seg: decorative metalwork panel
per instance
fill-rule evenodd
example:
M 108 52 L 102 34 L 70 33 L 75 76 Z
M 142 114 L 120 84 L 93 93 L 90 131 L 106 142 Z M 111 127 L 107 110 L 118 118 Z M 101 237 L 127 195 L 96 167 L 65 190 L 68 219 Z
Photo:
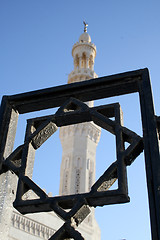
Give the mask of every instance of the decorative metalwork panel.
M 16 198 L 13 204 L 16 209 L 23 214 L 29 213 L 53 211 L 66 222 L 63 225 L 50 239 L 54 240 L 71 238 L 78 240 L 84 239 L 82 235 L 74 228 L 79 225 L 90 213 L 90 207 L 103 206 L 103 205 L 124 203 L 129 201 L 127 185 L 127 175 L 126 166 L 130 165 L 144 149 L 145 157 L 151 220 L 152 236 L 152 240 L 160 239 L 160 175 L 159 149 L 158 144 L 159 118 L 154 115 L 153 103 L 148 71 L 147 69 L 134 71 L 110 76 L 86 81 L 27 93 L 10 96 L 4 96 L 1 104 L 0 121 L 0 174 L 11 170 L 19 177 Z M 28 162 L 32 153 L 37 149 L 60 127 L 90 121 L 92 121 L 99 126 L 115 135 L 117 159 L 105 170 L 103 175 L 97 180 L 88 193 L 54 197 L 49 197 L 28 175 Z M 122 111 L 119 103 L 112 104 L 95 107 L 89 107 L 83 102 L 125 94 L 139 92 L 143 132 L 143 138 L 123 126 Z M 18 114 L 26 113 L 50 108 L 59 107 L 56 113 L 53 115 L 29 119 L 27 123 L 26 133 L 24 143 L 12 152 L 12 148 L 10 142 L 14 142 Z M 29 199 L 25 196 L 32 190 L 37 197 L 34 199 Z M 119 187 L 115 190 L 109 190 L 117 179 Z M 129 144 L 125 149 L 125 141 Z

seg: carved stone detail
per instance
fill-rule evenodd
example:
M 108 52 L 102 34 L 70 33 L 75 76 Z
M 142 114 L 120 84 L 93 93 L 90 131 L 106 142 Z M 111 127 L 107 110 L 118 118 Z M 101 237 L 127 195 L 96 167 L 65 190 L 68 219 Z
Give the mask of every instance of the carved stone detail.
M 101 128 L 93 123 L 91 122 L 89 123 L 84 123 L 78 124 L 62 127 L 60 129 L 60 135 L 61 141 L 62 141 L 70 136 L 75 136 L 77 134 L 81 136 L 82 135 L 87 136 L 93 141 L 97 144 L 98 144 L 100 138 L 101 132 Z
M 48 227 L 29 218 L 25 216 L 20 215 L 20 214 L 13 211 L 11 221 L 12 223 L 12 227 L 19 229 L 27 233 L 38 237 L 42 239 L 49 239 L 56 231 L 57 230 Z

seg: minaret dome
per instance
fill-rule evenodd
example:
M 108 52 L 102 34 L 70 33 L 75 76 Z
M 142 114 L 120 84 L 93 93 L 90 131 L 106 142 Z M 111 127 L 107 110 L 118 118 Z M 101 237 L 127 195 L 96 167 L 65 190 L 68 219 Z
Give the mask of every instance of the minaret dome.
M 91 38 L 89 34 L 86 32 L 85 32 L 82 34 L 81 35 L 79 38 L 79 42 L 81 43 L 85 42 L 86 43 L 90 43 L 91 42 Z

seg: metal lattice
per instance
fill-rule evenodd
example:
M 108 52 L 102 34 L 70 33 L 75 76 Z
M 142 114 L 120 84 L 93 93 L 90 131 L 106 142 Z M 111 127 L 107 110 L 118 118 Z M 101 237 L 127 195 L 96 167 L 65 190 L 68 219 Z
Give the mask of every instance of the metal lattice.
M 50 239 L 60 240 L 68 238 L 79 240 L 85 239 L 75 228 L 90 214 L 90 207 L 105 206 L 103 205 L 124 203 L 129 201 L 127 182 L 127 175 L 126 166 L 130 165 L 144 149 L 146 166 L 146 171 L 148 187 L 152 235 L 153 240 L 160 240 L 160 175 L 160 169 L 158 139 L 158 135 L 160 122 L 159 117 L 155 117 L 149 76 L 147 68 L 135 71 L 124 73 L 67 85 L 42 90 L 10 96 L 4 96 L 1 104 L 0 121 L 0 151 L 1 155 L 0 164 L 0 174 L 12 170 L 18 177 L 18 184 L 16 198 L 13 204 L 16 209 L 23 214 L 29 213 L 53 211 L 66 222 L 63 225 Z M 88 193 L 54 197 L 49 197 L 27 174 L 27 166 L 31 153 L 37 149 L 60 127 L 90 121 L 92 121 L 99 126 L 115 135 L 116 143 L 117 160 L 111 164 L 101 177 L 97 180 Z M 89 107 L 83 102 L 125 94 L 138 92 L 140 97 L 140 102 L 143 132 L 143 139 L 132 131 L 124 127 L 122 123 L 122 112 L 119 103 L 112 104 L 95 107 Z M 26 134 L 24 144 L 20 146 L 12 152 L 12 149 L 16 131 L 16 124 L 19 114 L 42 110 L 56 107 L 60 107 L 54 115 L 46 116 L 27 120 Z M 31 190 L 40 198 L 30 199 L 24 198 L 25 194 Z M 109 190 L 117 179 L 119 187 L 115 190 Z M 125 141 L 130 145 L 125 149 Z

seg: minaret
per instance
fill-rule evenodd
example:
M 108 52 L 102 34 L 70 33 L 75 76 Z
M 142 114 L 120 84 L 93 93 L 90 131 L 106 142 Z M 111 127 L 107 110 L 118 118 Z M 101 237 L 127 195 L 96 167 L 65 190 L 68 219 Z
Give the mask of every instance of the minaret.
M 60 128 L 60 138 L 62 146 L 63 151 L 62 156 L 61 171 L 60 178 L 60 195 L 64 195 L 81 193 L 88 192 L 95 181 L 96 148 L 99 141 L 101 131 L 100 127 L 99 127 L 92 122 L 87 122 L 63 127 Z M 91 42 L 91 38 L 87 31 L 87 26 L 89 25 L 84 22 L 84 32 L 79 38 L 79 42 L 75 43 L 72 49 L 72 54 L 74 62 L 74 70 L 69 74 L 68 79 L 68 84 L 73 83 L 91 79 L 97 77 L 97 75 L 94 71 L 94 61 L 96 54 L 96 46 Z M 93 106 L 93 101 L 87 103 L 90 107 Z
M 101 132 L 101 128 L 92 122 L 85 122 L 83 123 L 66 126 L 60 128 L 60 138 L 62 146 L 62 157 L 60 177 L 60 187 L 59 194 L 62 195 L 76 194 L 80 193 L 89 192 L 91 188 L 95 181 L 96 150 L 97 145 L 99 141 Z M 84 21 L 84 32 L 79 38 L 79 42 L 74 44 L 72 50 L 72 54 L 74 62 L 74 70 L 69 74 L 68 79 L 69 84 L 73 83 L 87 80 L 92 79 L 97 77 L 97 75 L 94 71 L 94 61 L 96 54 L 96 46 L 91 42 L 91 38 L 87 31 L 87 25 Z M 84 221 L 81 225 L 81 230 L 87 238 L 85 239 L 94 240 L 100 240 L 100 230 L 98 225 L 94 216 L 94 208 L 91 213 Z M 93 105 L 93 101 L 85 103 L 90 107 L 94 106 Z

